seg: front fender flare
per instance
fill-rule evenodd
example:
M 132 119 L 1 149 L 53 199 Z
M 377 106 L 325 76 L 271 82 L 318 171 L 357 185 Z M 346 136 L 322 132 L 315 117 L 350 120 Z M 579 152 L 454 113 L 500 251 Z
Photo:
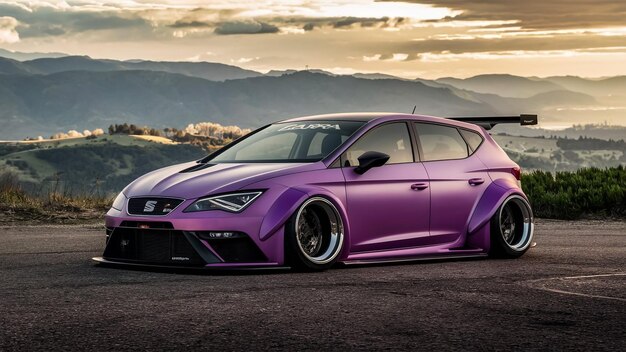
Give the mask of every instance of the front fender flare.
M 290 188 L 280 195 L 269 210 L 262 223 L 259 235 L 260 241 L 265 241 L 281 228 L 295 212 L 298 207 L 307 199 L 313 197 L 323 197 L 329 200 L 334 205 L 343 221 L 344 229 L 344 252 L 349 246 L 349 223 L 346 211 L 341 200 L 337 195 L 325 188 L 313 186 L 308 186 L 296 188 Z
M 283 225 L 295 211 L 299 205 L 303 203 L 308 197 L 307 193 L 293 188 L 289 188 L 278 197 L 272 205 L 265 216 L 261 225 L 259 235 L 260 241 L 265 241 Z

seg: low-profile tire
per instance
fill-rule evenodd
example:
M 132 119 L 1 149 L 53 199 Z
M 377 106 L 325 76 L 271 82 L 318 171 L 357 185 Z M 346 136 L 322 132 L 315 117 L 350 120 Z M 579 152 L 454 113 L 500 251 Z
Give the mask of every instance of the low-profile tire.
M 295 269 L 313 271 L 319 271 L 328 269 L 335 263 L 342 249 L 344 241 L 344 228 L 342 219 L 337 209 L 328 199 L 321 197 L 312 197 L 305 201 L 292 216 L 286 224 L 285 233 L 285 252 L 288 264 Z
M 491 257 L 504 258 L 517 258 L 523 255 L 531 246 L 534 231 L 533 216 L 531 208 L 527 200 L 519 195 L 512 195 L 505 199 L 494 215 L 491 220 L 490 235 L 491 244 L 490 253 Z

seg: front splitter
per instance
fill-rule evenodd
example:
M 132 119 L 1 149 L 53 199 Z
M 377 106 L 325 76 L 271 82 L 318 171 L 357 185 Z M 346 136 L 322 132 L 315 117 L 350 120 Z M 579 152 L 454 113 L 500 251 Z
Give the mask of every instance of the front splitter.
M 197 266 L 171 265 L 135 262 L 118 261 L 106 259 L 102 257 L 93 257 L 92 260 L 96 262 L 98 265 L 116 267 L 138 268 L 151 269 L 181 270 L 206 271 L 248 271 L 289 270 L 292 268 L 288 266 L 279 266 L 247 265 L 227 265 L 221 266 L 217 265 Z

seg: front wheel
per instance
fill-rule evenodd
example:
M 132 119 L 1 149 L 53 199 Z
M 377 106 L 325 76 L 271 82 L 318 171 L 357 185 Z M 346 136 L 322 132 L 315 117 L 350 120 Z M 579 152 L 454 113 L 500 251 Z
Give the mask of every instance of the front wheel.
M 532 209 L 526 199 L 518 195 L 512 195 L 507 198 L 496 212 L 491 220 L 491 244 L 490 255 L 502 258 L 517 258 L 524 254 L 528 249 L 532 241 L 534 229 Z
M 344 237 L 344 229 L 343 222 L 336 207 L 327 199 L 320 197 L 313 197 L 304 202 L 286 224 L 286 256 L 290 265 L 298 269 L 313 270 L 317 271 L 329 269 L 336 260 L 342 249 Z

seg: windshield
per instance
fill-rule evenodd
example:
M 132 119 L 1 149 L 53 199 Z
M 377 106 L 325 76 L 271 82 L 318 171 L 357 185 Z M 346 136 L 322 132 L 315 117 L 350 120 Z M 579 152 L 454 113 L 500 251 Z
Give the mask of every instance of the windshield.
M 273 124 L 258 131 L 229 147 L 207 161 L 214 163 L 274 162 L 314 162 L 323 159 L 344 142 L 366 122 L 359 121 L 303 121 Z

